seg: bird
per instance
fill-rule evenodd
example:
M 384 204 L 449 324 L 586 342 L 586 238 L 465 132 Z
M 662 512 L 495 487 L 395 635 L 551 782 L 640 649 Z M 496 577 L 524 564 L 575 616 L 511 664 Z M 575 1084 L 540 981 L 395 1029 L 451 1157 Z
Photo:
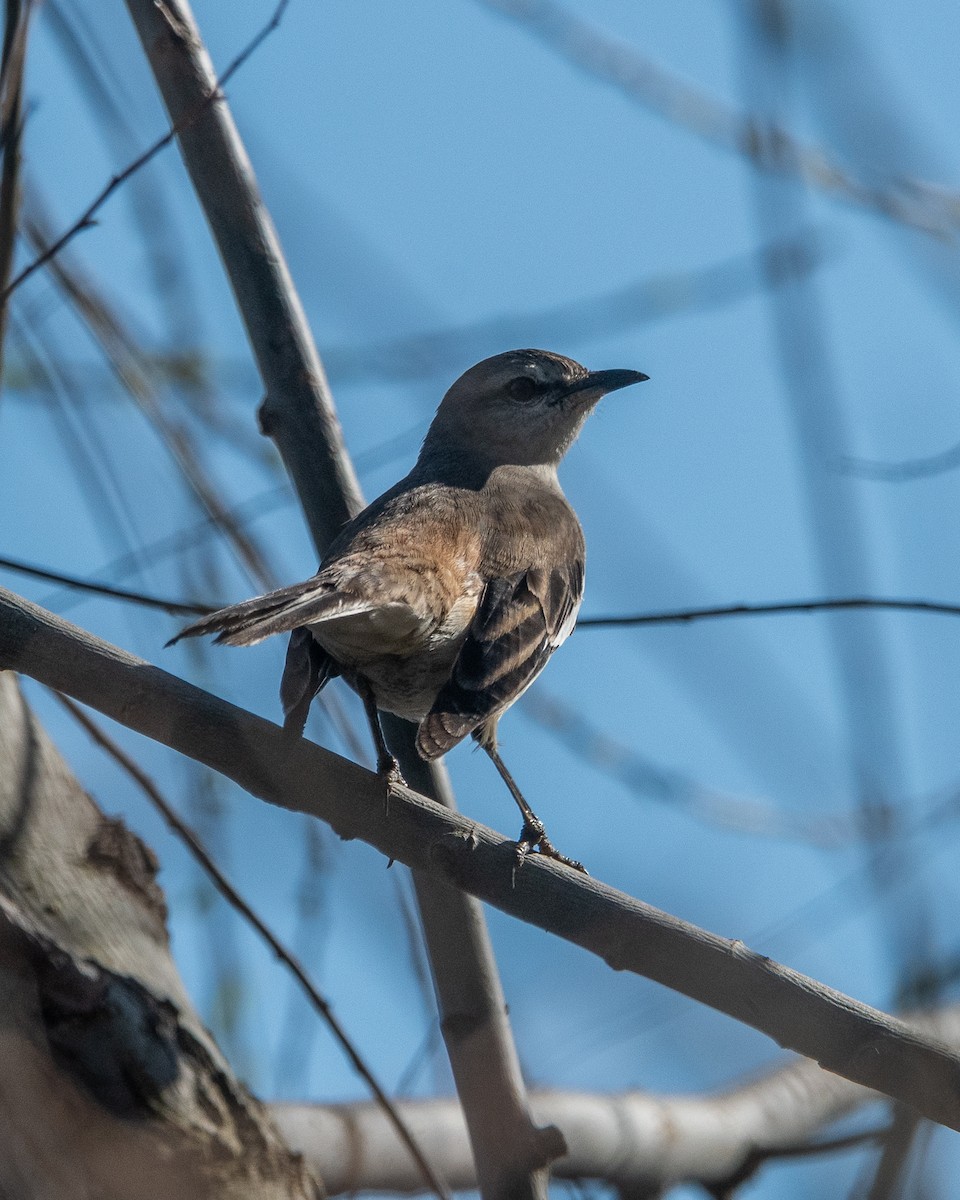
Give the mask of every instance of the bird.
M 378 708 L 416 723 L 416 751 L 424 760 L 436 760 L 470 735 L 487 752 L 519 807 L 524 821 L 517 845 L 518 865 L 532 851 L 582 870 L 582 864 L 559 853 L 498 754 L 497 729 L 501 716 L 530 686 L 574 627 L 584 594 L 585 540 L 579 520 L 559 485 L 557 467 L 602 396 L 648 379 L 636 370 L 589 370 L 570 358 L 546 350 L 520 349 L 498 354 L 473 365 L 452 384 L 440 402 L 412 471 L 342 527 L 312 578 L 221 609 L 189 625 L 170 640 L 212 634 L 219 643 L 246 647 L 280 632 L 291 634 L 280 689 L 285 729 L 301 736 L 312 700 L 332 677 L 341 676 L 363 699 L 377 751 L 377 770 L 390 780 L 403 782 L 379 725 Z

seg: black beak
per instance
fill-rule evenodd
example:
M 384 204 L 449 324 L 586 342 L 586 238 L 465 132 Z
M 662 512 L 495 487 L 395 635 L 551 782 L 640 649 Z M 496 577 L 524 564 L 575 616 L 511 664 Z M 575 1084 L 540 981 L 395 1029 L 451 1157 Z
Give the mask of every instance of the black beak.
M 648 376 L 641 372 L 623 369 L 608 370 L 589 372 L 586 376 L 566 389 L 565 396 L 570 396 L 583 391 L 598 392 L 602 395 L 648 380 Z

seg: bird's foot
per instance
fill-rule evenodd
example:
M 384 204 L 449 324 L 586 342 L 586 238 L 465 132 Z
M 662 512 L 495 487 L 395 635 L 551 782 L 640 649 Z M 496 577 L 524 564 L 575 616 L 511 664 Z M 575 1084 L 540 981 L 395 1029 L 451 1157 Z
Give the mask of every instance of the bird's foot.
M 405 787 L 406 783 L 397 760 L 394 756 L 388 753 L 378 754 L 377 765 L 377 774 L 386 783 L 388 790 L 395 786 Z
M 560 853 L 548 838 L 543 823 L 537 818 L 525 822 L 516 846 L 516 856 L 514 870 L 514 877 L 530 853 L 534 852 L 558 862 L 580 873 L 588 874 L 583 864 Z

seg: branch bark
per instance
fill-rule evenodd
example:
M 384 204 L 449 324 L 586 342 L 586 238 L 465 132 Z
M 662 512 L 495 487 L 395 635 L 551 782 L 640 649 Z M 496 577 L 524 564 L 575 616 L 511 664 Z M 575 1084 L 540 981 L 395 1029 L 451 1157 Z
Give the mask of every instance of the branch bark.
M 179 1195 L 204 1200 L 312 1200 L 322 1194 L 315 1178 L 288 1148 L 264 1108 L 240 1085 L 192 1008 L 169 954 L 163 896 L 153 877 L 157 866 L 150 852 L 119 821 L 107 820 L 78 784 L 25 703 L 12 673 L 0 673 L 0 1129 L 0 1194 L 26 1200 L 95 1195 L 106 1200 L 160 1200 Z
M 274 228 L 262 202 L 255 175 L 223 97 L 208 103 L 217 79 L 187 0 L 126 0 L 178 137 L 181 151 L 229 277 L 267 393 L 260 412 L 261 429 L 275 441 L 298 492 L 319 555 L 343 523 L 363 506 L 360 490 L 345 449 L 326 378 Z M 534 1127 L 506 1011 L 506 1005 L 481 907 L 475 901 L 429 876 L 415 875 L 416 891 L 437 994 L 443 1035 L 469 1126 L 483 1194 L 491 1200 L 507 1195 L 546 1200 L 546 1164 L 563 1149 L 557 1132 Z M 388 737 L 407 778 L 451 808 L 456 806 L 443 766 L 425 766 L 417 756 L 408 727 L 388 721 Z
M 555 1091 L 531 1092 L 532 1107 L 537 1120 L 559 1127 L 568 1150 L 551 1168 L 556 1178 L 600 1181 L 628 1195 L 656 1194 L 683 1183 L 697 1183 L 712 1190 L 731 1180 L 744 1180 L 763 1160 L 793 1154 L 833 1121 L 878 1099 L 877 1093 L 824 1071 L 810 1060 L 798 1060 L 743 1085 L 709 1096 L 663 1096 L 639 1092 L 608 1095 Z M 423 1187 L 383 1114 L 373 1105 L 322 1105 L 276 1104 L 270 1109 L 289 1143 L 322 1168 L 329 1194 L 390 1190 L 411 1194 Z M 462 1116 L 454 1099 L 398 1101 L 400 1112 L 453 1189 L 466 1190 L 477 1186 Z M 909 1017 L 914 1029 L 960 1046 L 960 1005 Z
M 267 393 L 261 413 L 263 431 L 273 437 L 294 479 L 319 554 L 343 523 L 363 507 L 360 488 L 345 449 L 330 390 L 272 220 L 262 201 L 254 171 L 223 96 L 211 103 L 208 98 L 217 87 L 217 77 L 188 4 L 181 0 L 127 0 L 127 5 L 173 125 L 183 127 L 177 137 L 181 153 L 219 251 Z
M 325 819 L 342 838 L 361 838 L 389 857 L 438 878 L 602 957 L 613 968 L 642 974 L 732 1016 L 850 1080 L 885 1093 L 935 1121 L 960 1131 L 960 1055 L 905 1024 L 748 949 L 744 944 L 711 934 L 602 884 L 535 856 L 513 877 L 514 843 L 404 787 L 385 792 L 381 778 L 304 739 L 291 739 L 282 730 L 108 644 L 0 588 L 0 667 L 18 670 L 223 773 L 262 800 Z

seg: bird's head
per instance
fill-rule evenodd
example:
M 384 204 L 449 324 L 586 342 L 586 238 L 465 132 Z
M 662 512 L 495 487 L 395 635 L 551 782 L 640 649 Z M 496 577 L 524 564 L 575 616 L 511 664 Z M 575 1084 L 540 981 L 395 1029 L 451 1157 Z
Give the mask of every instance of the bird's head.
M 645 374 L 632 370 L 589 371 L 576 361 L 548 351 L 529 349 L 505 352 L 477 363 L 457 379 L 444 396 L 424 443 L 423 455 L 440 457 L 469 455 L 490 466 L 505 464 L 556 466 L 576 437 L 585 419 L 604 394 L 648 379 Z

